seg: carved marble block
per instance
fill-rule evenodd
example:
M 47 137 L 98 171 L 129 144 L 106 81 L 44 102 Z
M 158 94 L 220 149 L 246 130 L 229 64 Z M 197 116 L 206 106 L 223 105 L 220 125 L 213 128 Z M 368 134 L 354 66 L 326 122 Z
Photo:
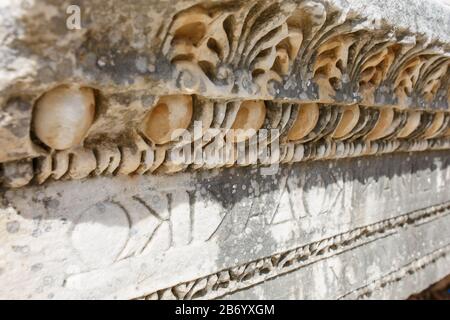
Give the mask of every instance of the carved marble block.
M 450 5 L 442 1 L 398 0 L 223 0 L 143 0 L 135 1 L 105 0 L 2 0 L 0 10 L 0 299 L 403 299 L 450 275 Z

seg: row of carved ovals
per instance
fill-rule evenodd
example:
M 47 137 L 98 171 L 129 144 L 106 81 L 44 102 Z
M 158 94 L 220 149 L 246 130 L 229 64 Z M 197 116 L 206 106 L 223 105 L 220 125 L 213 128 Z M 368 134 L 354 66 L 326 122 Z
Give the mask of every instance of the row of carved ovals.
M 156 104 L 148 113 L 145 118 L 142 128 L 144 135 L 155 144 L 159 145 L 168 143 L 178 138 L 181 134 L 176 134 L 176 129 L 186 129 L 191 125 L 193 117 L 193 100 L 191 96 L 187 95 L 170 95 L 161 97 Z M 247 140 L 251 137 L 251 131 L 246 131 L 252 129 L 256 131 L 262 127 L 266 116 L 266 108 L 263 100 L 248 100 L 240 103 L 239 109 L 235 116 L 231 129 L 238 133 L 230 135 L 234 142 L 239 142 Z
M 37 102 L 33 112 L 33 120 L 32 127 L 37 138 L 46 145 L 55 150 L 64 150 L 81 144 L 93 122 L 95 117 L 95 100 L 94 91 L 90 88 L 66 86 L 60 86 L 45 93 Z
M 93 89 L 84 87 L 63 85 L 49 91 L 38 100 L 34 109 L 32 126 L 34 134 L 42 143 L 55 150 L 64 150 L 81 145 L 94 121 L 96 113 L 96 101 Z M 144 117 L 142 124 L 139 129 L 148 139 L 156 145 L 161 145 L 171 142 L 180 136 L 173 133 L 178 129 L 187 129 L 191 125 L 194 115 L 194 104 L 193 97 L 189 95 L 167 95 L 160 98 Z M 244 141 L 250 138 L 252 133 L 263 127 L 267 114 L 267 106 L 263 100 L 248 100 L 240 102 L 229 129 L 234 129 L 231 137 L 234 142 Z M 294 120 L 288 129 L 287 136 L 288 141 L 301 141 L 312 135 L 321 121 L 332 121 L 328 119 L 323 120 L 321 116 L 321 106 L 317 103 L 306 103 L 299 106 Z M 361 109 L 358 105 L 340 106 L 340 115 L 329 136 L 336 139 L 341 139 L 350 135 L 360 124 L 362 118 Z M 365 140 L 376 140 L 384 137 L 389 134 L 389 129 L 395 121 L 399 121 L 394 108 L 380 108 L 376 115 L 376 121 L 364 135 Z M 406 138 L 420 126 L 422 115 L 421 111 L 406 111 L 407 115 L 404 119 L 400 131 L 396 133 L 398 138 Z M 430 137 L 448 122 L 448 115 L 442 112 L 436 112 L 428 128 L 424 133 L 423 137 Z M 255 130 L 246 132 L 249 128 Z
M 74 86 L 62 85 L 47 92 L 41 96 L 37 102 L 33 112 L 33 120 L 32 127 L 34 134 L 42 143 L 55 150 L 64 150 L 81 145 L 95 119 L 96 107 L 94 90 L 90 88 Z M 144 135 L 155 144 L 160 145 L 165 144 L 178 137 L 173 133 L 178 129 L 187 129 L 191 123 L 193 115 L 193 98 L 189 95 L 169 95 L 161 97 L 145 116 L 141 129 Z M 253 129 L 258 130 L 263 125 L 266 109 L 263 101 L 250 100 L 242 102 L 231 129 Z M 234 137 L 236 142 L 250 138 L 243 133 L 240 137 Z

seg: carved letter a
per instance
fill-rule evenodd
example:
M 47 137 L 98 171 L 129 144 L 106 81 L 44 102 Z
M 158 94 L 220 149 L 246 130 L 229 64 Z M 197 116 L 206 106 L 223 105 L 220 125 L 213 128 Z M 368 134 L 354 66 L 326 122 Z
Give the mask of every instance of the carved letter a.
M 69 30 L 80 30 L 81 28 L 81 10 L 79 6 L 75 5 L 71 5 L 67 8 L 66 13 L 71 16 L 69 16 L 66 21 L 66 25 Z

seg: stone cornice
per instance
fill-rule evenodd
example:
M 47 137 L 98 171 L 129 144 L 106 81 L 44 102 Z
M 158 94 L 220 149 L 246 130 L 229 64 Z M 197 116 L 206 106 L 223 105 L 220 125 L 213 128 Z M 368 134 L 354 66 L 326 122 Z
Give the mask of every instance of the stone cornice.
M 51 178 L 83 178 L 91 175 L 159 172 L 170 173 L 183 170 L 232 166 L 238 164 L 234 154 L 222 165 L 188 162 L 174 166 L 172 156 L 174 143 L 169 134 L 180 128 L 192 132 L 194 121 L 202 121 L 204 129 L 277 129 L 280 141 L 273 149 L 278 156 L 272 163 L 357 156 L 399 151 L 412 151 L 448 148 L 450 91 L 449 46 L 447 38 L 433 27 L 425 28 L 422 19 L 413 24 L 400 19 L 397 26 L 391 14 L 384 13 L 376 17 L 364 15 L 364 1 L 288 1 L 262 0 L 258 1 L 197 2 L 189 1 L 168 2 L 168 7 L 140 19 L 140 26 L 136 26 L 136 12 L 124 9 L 123 24 L 117 27 L 118 41 L 113 41 L 106 32 L 115 22 L 115 14 L 104 18 L 94 6 L 86 5 L 87 22 L 82 30 L 60 34 L 59 49 L 53 52 L 53 62 L 46 59 L 50 52 L 38 43 L 30 43 L 30 38 L 46 18 L 32 20 L 32 8 L 23 12 L 23 34 L 5 47 L 15 51 L 24 45 L 31 49 L 16 56 L 1 53 L 17 62 L 19 58 L 35 64 L 37 69 L 52 69 L 51 76 L 46 73 L 7 76 L 11 83 L 0 88 L 0 160 L 4 187 L 23 186 L 32 180 L 41 183 Z M 146 35 L 142 45 L 124 45 L 131 37 L 124 31 L 129 23 L 132 36 Z M 201 136 L 201 153 L 215 138 Z M 261 164 L 265 162 L 242 161 L 238 165 Z M 66 65 L 60 61 L 62 56 L 69 57 Z M 48 30 L 49 36 L 57 36 L 56 31 Z M 272 136 L 263 143 L 272 145 Z M 374 8 L 367 4 L 368 12 Z

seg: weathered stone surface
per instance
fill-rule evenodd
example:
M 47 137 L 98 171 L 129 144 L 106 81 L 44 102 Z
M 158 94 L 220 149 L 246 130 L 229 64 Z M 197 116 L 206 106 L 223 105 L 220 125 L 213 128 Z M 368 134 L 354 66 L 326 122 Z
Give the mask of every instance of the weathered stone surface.
M 167 1 L 153 0 L 123 1 L 115 0 L 5 0 L 0 2 L 0 237 L 0 298 L 166 299 L 263 298 L 304 299 L 405 298 L 449 274 L 450 195 L 446 189 L 450 179 L 450 6 L 442 1 L 338 0 Z
M 252 290 L 247 297 L 276 298 L 336 298 L 351 292 L 438 250 L 448 252 L 448 216 L 450 199 L 445 184 L 450 174 L 450 159 L 445 151 L 413 156 L 404 154 L 349 161 L 314 162 L 283 167 L 275 176 L 258 176 L 255 169 L 231 169 L 222 173 L 184 174 L 168 177 L 98 178 L 77 182 L 58 182 L 43 186 L 5 191 L 1 218 L 3 246 L 0 259 L 2 266 L 0 297 L 5 298 L 24 298 L 22 287 L 30 298 L 134 298 L 197 279 L 221 278 L 221 269 L 231 281 L 229 286 L 217 287 L 215 282 L 197 294 L 191 292 L 190 297 L 207 298 L 231 294 L 237 289 L 260 283 L 265 279 L 278 278 Z M 309 279 L 304 285 L 283 290 L 281 278 Z M 265 290 L 272 282 L 280 283 L 278 291 Z M 339 268 L 337 278 L 330 273 L 334 267 Z M 439 261 L 440 274 L 446 271 Z M 246 290 L 235 297 L 244 297 Z M 318 287 L 322 282 L 324 291 Z
M 8 1 L 0 7 L 1 24 L 0 75 L 0 162 L 10 162 L 33 158 L 37 164 L 32 182 L 42 183 L 50 177 L 58 179 L 62 177 L 82 178 L 92 173 L 113 172 L 124 174 L 160 171 L 167 173 L 204 165 L 174 165 L 170 159 L 175 137 L 168 136 L 179 128 L 192 129 L 195 121 L 202 121 L 203 129 L 227 130 L 238 128 L 277 129 L 294 144 L 327 139 L 352 142 L 357 139 L 390 145 L 384 152 L 423 150 L 447 148 L 449 113 L 449 49 L 448 45 L 449 7 L 438 3 L 375 1 L 207 1 L 135 1 L 127 4 L 120 1 L 102 0 L 94 5 L 89 1 L 27 1 Z M 47 99 L 56 90 L 67 84 L 83 90 L 95 90 L 95 116 L 92 120 L 92 108 L 73 124 L 61 114 L 58 121 L 45 119 L 51 114 L 40 112 L 42 102 L 57 104 L 62 102 Z M 71 163 L 56 173 L 47 172 L 53 157 L 73 157 L 92 162 L 79 172 Z M 61 125 L 72 142 L 50 142 L 47 136 L 64 134 L 46 124 Z M 376 111 L 357 114 L 346 125 L 345 112 L 349 106 Z M 109 165 L 95 163 L 120 150 L 120 164 Z M 293 145 L 282 146 L 279 152 L 284 157 L 275 161 L 290 162 Z M 255 114 L 256 108 L 244 108 L 252 101 L 257 106 L 266 105 L 267 112 Z M 75 98 L 68 89 L 59 99 L 66 105 Z M 142 153 L 152 154 L 142 169 L 137 163 Z M 79 13 L 79 28 L 74 24 L 72 12 Z M 213 138 L 200 134 L 205 147 Z M 376 146 L 374 151 L 364 151 L 356 155 L 382 152 Z M 172 101 L 166 111 L 160 101 Z M 44 135 L 41 125 L 53 132 Z M 243 117 L 246 110 L 253 110 L 249 117 Z M 70 117 L 68 110 L 58 110 Z M 16 182 L 8 185 L 20 186 L 24 184 Z M 237 163 L 232 158 L 226 165 Z M 64 148 L 62 154 L 53 152 Z M 314 112 L 308 107 L 317 105 Z

